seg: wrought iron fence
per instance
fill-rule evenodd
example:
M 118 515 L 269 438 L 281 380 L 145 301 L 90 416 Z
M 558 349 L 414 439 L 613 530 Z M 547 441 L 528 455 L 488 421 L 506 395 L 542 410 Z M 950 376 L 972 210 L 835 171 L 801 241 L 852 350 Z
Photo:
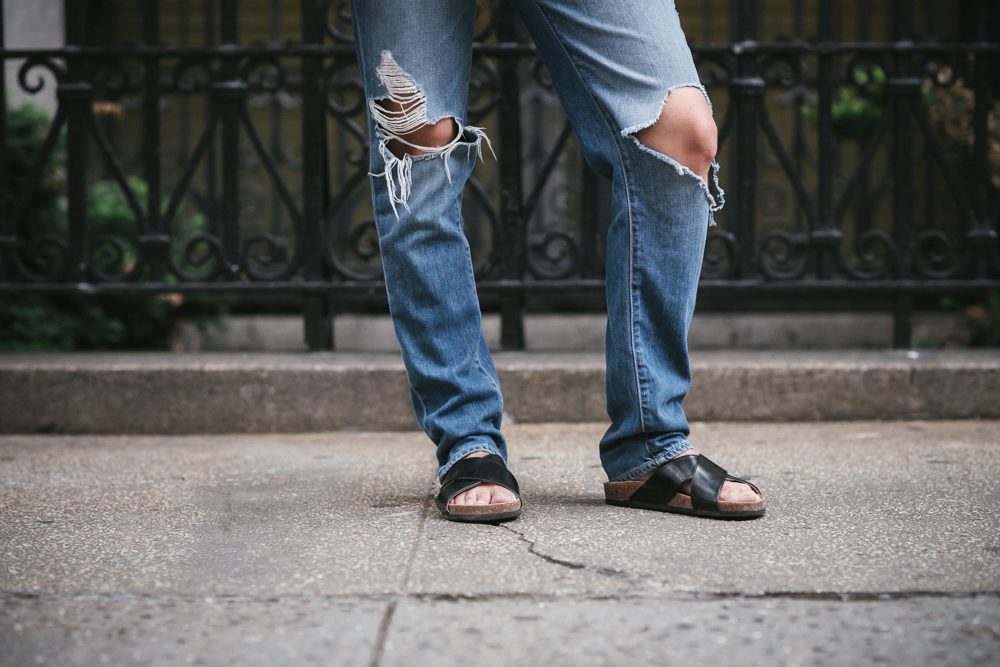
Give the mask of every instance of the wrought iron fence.
M 331 315 L 338 304 L 385 299 L 368 190 L 365 106 L 351 38 L 349 4 L 341 0 L 300 0 L 296 36 L 283 33 L 292 0 L 149 0 L 111 5 L 107 0 L 66 0 L 64 49 L 0 50 L 5 61 L 21 61 L 16 86 L 37 93 L 46 69 L 56 82 L 58 106 L 39 156 L 27 173 L 7 173 L 6 148 L 0 144 L 0 192 L 9 193 L 0 216 L 0 292 L 285 294 L 301 296 L 310 350 L 333 347 Z M 710 233 L 700 290 L 701 298 L 736 300 L 880 299 L 894 309 L 896 347 L 909 346 L 912 299 L 932 295 L 970 295 L 1000 289 L 1000 195 L 1000 9 L 988 0 L 953 3 L 905 0 L 676 0 L 704 82 L 715 100 L 728 204 Z M 603 239 L 609 218 L 607 188 L 585 165 L 537 53 L 504 0 L 480 0 L 468 121 L 487 127 L 497 149 L 498 163 L 480 165 L 468 183 L 463 211 L 482 297 L 499 304 L 503 347 L 522 349 L 525 300 L 603 300 Z M 65 153 L 65 223 L 51 230 L 33 225 L 27 193 L 62 149 Z M 100 181 L 117 190 L 131 216 L 130 232 L 96 229 L 87 208 Z M 252 10 L 266 30 L 254 40 L 240 34 Z M 6 134 L 6 104 L 0 106 L 0 129 Z M 133 41 L 123 25 L 134 23 Z

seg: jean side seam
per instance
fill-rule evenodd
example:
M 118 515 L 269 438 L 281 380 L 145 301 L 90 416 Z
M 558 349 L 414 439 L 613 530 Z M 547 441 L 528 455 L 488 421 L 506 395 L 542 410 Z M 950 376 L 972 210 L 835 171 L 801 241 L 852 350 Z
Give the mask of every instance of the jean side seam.
M 640 367 L 639 355 L 636 343 L 636 322 L 634 300 L 635 287 L 634 282 L 634 275 L 635 255 L 636 251 L 634 233 L 634 223 L 631 202 L 631 195 L 625 162 L 619 147 L 617 137 L 615 143 L 622 167 L 622 177 L 624 186 L 629 225 L 629 321 L 630 340 L 633 362 L 633 368 L 636 384 L 639 403 L 640 429 L 645 433 L 645 404 L 640 375 Z
M 630 192 L 626 175 L 625 161 L 618 143 L 617 133 L 612 130 L 602 104 L 595 98 L 589 86 L 584 86 L 601 115 L 618 155 L 625 189 L 626 203 L 629 225 L 629 309 L 630 331 L 630 346 L 632 354 L 634 373 L 636 380 L 637 397 L 639 401 L 640 428 L 645 433 L 644 406 L 641 385 L 638 375 L 638 367 L 635 343 L 634 320 L 634 306 L 632 290 L 633 270 L 633 260 L 632 255 L 634 242 L 632 226 L 633 222 Z M 575 70 L 578 77 L 582 83 L 586 81 L 572 57 L 566 49 L 563 40 L 552 24 L 544 10 L 537 0 L 532 0 L 538 11 L 557 40 L 565 55 L 567 60 Z
M 491 383 L 497 391 L 501 398 L 501 406 L 502 404 L 502 391 L 498 383 L 493 377 L 485 368 L 481 360 L 478 349 L 475 354 L 477 363 L 482 371 L 487 377 Z

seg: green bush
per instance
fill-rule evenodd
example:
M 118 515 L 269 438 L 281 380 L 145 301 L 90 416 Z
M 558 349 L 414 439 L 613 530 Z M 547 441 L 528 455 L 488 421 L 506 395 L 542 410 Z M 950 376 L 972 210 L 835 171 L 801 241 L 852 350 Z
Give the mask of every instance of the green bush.
M 76 297 L 57 297 L 28 294 L 0 296 L 0 351 L 16 352 L 33 351 L 67 351 L 81 349 L 102 349 L 117 346 L 125 336 L 124 323 L 113 318 L 109 318 L 99 305 L 89 300 Z
M 864 144 L 873 136 L 882 116 L 883 94 L 887 76 L 881 67 L 875 66 L 869 71 L 861 67 L 855 68 L 851 75 L 854 85 L 840 87 L 831 106 L 831 128 L 834 134 L 842 139 L 854 140 Z M 818 114 L 808 105 L 802 105 L 803 115 L 814 123 L 818 125 Z
M 24 293 L 0 295 L 0 351 L 59 351 L 115 349 L 161 349 L 167 346 L 172 335 L 185 321 L 192 321 L 203 329 L 216 322 L 228 308 L 231 298 L 195 295 L 123 296 L 48 295 Z M 30 105 L 8 110 L 7 147 L 7 169 L 11 175 L 9 191 L 4 194 L 7 205 L 26 199 L 25 213 L 18 231 L 19 238 L 28 244 L 48 233 L 65 239 L 66 225 L 63 167 L 65 155 L 61 138 L 53 155 L 44 163 L 41 177 L 36 184 L 26 184 L 24 180 L 40 154 L 51 121 L 44 111 Z M 119 260 L 107 245 L 98 249 L 96 260 L 108 274 L 127 273 L 135 264 L 139 230 L 134 213 L 118 184 L 113 181 L 98 181 L 89 189 L 87 211 L 88 236 L 91 243 L 101 234 L 112 235 L 124 241 L 125 251 Z M 175 237 L 182 241 L 206 229 L 206 220 L 201 215 L 186 215 L 180 210 L 174 230 Z M 148 187 L 142 179 L 131 178 L 128 183 L 141 205 L 145 203 Z
M 54 150 L 44 164 L 38 182 L 31 184 L 25 183 L 30 171 L 40 155 L 49 129 L 50 121 L 47 112 L 29 103 L 15 109 L 8 107 L 6 121 L 6 164 L 10 188 L 3 194 L 5 210 L 12 212 L 23 209 L 23 215 L 18 232 L 22 240 L 31 241 L 46 233 L 65 234 L 65 198 L 63 194 L 65 183 L 63 165 L 65 161 L 64 136 L 60 137 Z

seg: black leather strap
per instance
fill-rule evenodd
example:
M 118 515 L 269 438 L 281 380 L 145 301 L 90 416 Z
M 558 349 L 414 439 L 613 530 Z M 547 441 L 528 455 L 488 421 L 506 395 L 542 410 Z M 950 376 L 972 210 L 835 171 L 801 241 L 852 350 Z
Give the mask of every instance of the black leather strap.
M 697 510 L 719 510 L 718 499 L 727 476 L 727 471 L 717 465 L 702 455 L 698 455 L 698 464 L 692 478 L 691 489 L 692 507 Z
M 438 501 L 446 505 L 457 495 L 481 483 L 492 483 L 508 489 L 520 498 L 519 488 L 516 480 L 506 467 L 501 456 L 491 454 L 484 457 L 462 459 L 449 469 L 442 481 L 441 489 L 438 495 Z
M 656 470 L 653 474 L 629 499 L 630 501 L 654 504 L 666 504 L 683 484 L 692 479 L 696 466 L 696 456 L 685 456 L 672 459 Z
M 633 493 L 629 501 L 657 505 L 666 505 L 684 483 L 690 481 L 692 503 L 693 509 L 718 511 L 718 497 L 727 478 L 727 471 L 700 454 L 696 456 L 684 456 L 673 459 L 657 469 L 651 477 L 638 489 Z

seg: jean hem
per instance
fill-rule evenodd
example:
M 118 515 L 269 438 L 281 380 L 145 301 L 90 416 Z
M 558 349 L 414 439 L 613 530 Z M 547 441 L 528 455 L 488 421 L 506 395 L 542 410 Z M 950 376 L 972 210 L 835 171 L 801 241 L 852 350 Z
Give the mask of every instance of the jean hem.
M 493 442 L 475 441 L 453 447 L 450 453 L 448 462 L 438 468 L 438 477 L 439 481 L 443 478 L 452 467 L 460 460 L 473 453 L 479 452 L 483 452 L 500 456 L 506 461 L 506 457 Z
M 609 481 L 615 482 L 624 481 L 632 481 L 659 467 L 668 461 L 689 450 L 694 449 L 692 445 L 686 439 L 682 439 L 671 445 L 664 450 L 651 460 L 644 463 L 637 468 L 627 473 Z

